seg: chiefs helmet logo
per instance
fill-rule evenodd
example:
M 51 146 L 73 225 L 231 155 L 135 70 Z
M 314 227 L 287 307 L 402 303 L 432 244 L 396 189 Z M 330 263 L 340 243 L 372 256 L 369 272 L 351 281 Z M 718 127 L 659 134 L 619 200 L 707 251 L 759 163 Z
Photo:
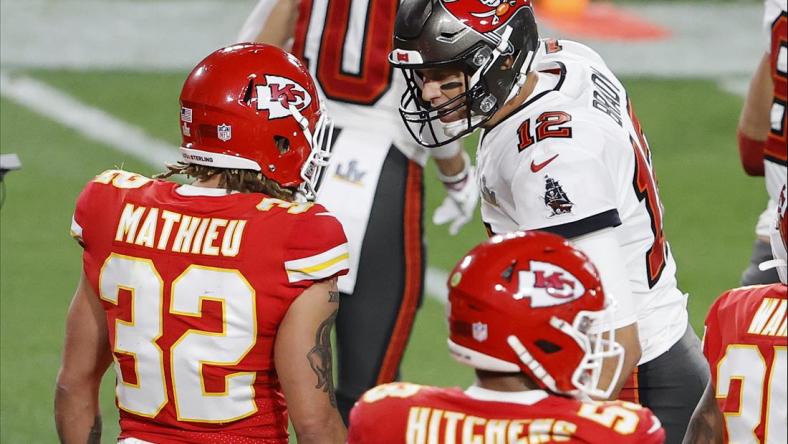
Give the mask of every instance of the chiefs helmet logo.
M 445 8 L 458 19 L 475 30 L 482 33 L 493 31 L 508 21 L 511 16 L 521 7 L 531 7 L 531 0 L 443 0 Z
M 585 293 L 585 289 L 581 282 L 573 275 L 564 269 L 554 264 L 536 261 L 530 261 L 530 270 L 522 270 L 518 273 L 519 287 L 517 293 L 513 296 L 516 300 L 531 298 L 531 306 L 537 308 L 558 305 L 570 302 L 579 298 Z
M 265 75 L 266 85 L 256 85 L 257 105 L 257 110 L 269 110 L 269 119 L 276 119 L 286 117 L 291 115 L 289 107 L 292 106 L 300 111 L 306 108 L 311 104 L 313 99 L 307 90 L 303 86 L 288 78 L 270 75 Z

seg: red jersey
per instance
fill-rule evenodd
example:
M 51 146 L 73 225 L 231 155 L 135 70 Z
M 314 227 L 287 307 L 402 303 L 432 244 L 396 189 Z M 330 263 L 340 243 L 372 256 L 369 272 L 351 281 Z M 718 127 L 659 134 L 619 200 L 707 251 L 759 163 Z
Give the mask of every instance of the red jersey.
M 788 419 L 786 412 L 786 358 L 786 287 L 784 284 L 745 287 L 728 291 L 714 302 L 706 319 L 706 332 L 704 336 L 704 353 L 709 362 L 716 399 L 725 418 L 724 441 L 734 443 L 783 443 L 787 441 L 786 426 Z
M 465 392 L 455 388 L 437 388 L 405 383 L 393 383 L 376 387 L 364 394 L 351 411 L 348 444 L 401 444 L 504 444 L 527 443 L 621 443 L 656 444 L 664 442 L 665 434 L 658 419 L 647 409 L 636 404 L 621 401 L 605 402 L 582 402 L 574 399 L 550 395 L 539 390 L 517 393 L 494 392 L 473 386 Z
M 209 189 L 151 179 L 126 171 L 104 171 L 85 187 L 77 202 L 71 231 L 84 248 L 83 268 L 89 282 L 105 310 L 116 375 L 116 403 L 120 411 L 121 438 L 131 437 L 158 443 L 288 443 L 287 411 L 274 366 L 273 348 L 277 330 L 291 303 L 315 281 L 347 273 L 347 241 L 340 223 L 320 205 L 291 203 L 254 193 L 227 194 L 225 190 Z

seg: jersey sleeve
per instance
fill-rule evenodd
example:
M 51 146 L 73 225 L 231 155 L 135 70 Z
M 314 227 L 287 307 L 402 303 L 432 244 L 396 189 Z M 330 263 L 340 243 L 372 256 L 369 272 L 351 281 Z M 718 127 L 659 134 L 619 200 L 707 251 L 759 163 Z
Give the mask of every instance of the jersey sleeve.
M 98 227 L 107 222 L 100 217 L 106 213 L 107 206 L 122 200 L 124 195 L 123 191 L 139 188 L 153 181 L 146 177 L 139 174 L 127 171 L 114 169 L 104 171 L 93 178 L 83 189 L 77 200 L 72 219 L 70 232 L 72 237 L 86 250 L 90 244 L 90 240 L 95 232 L 100 231 Z
M 617 329 L 635 323 L 637 319 L 637 303 L 632 292 L 621 249 L 618 239 L 612 229 L 606 228 L 572 240 L 573 244 L 588 256 L 599 272 L 605 292 L 609 299 L 615 302 L 613 310 L 613 328 Z M 608 326 L 600 324 L 592 327 L 592 331 L 597 332 Z
M 720 356 L 722 344 L 719 315 L 719 307 L 722 300 L 727 297 L 730 291 L 724 293 L 711 305 L 704 324 L 704 333 L 702 341 L 703 354 L 713 369 Z M 716 371 L 711 371 L 713 379 L 716 375 Z M 711 380 L 716 386 L 716 381 Z
M 289 283 L 294 286 L 307 287 L 313 282 L 347 274 L 349 270 L 349 251 L 346 237 L 341 223 L 329 212 L 320 205 L 316 205 L 295 222 L 289 238 L 284 256 L 284 266 Z
M 523 230 L 539 229 L 571 238 L 621 224 L 616 205 L 616 191 L 611 174 L 603 161 L 604 135 L 587 124 L 578 124 L 572 128 L 574 133 L 572 138 L 550 138 L 540 143 L 540 151 L 532 156 L 522 156 L 512 183 L 512 194 L 519 228 Z
M 71 221 L 70 234 L 85 250 L 88 246 L 91 234 L 93 228 L 91 224 L 92 215 L 100 213 L 99 209 L 102 191 L 101 189 L 102 185 L 94 180 L 91 180 L 83 189 L 77 199 L 75 208 Z

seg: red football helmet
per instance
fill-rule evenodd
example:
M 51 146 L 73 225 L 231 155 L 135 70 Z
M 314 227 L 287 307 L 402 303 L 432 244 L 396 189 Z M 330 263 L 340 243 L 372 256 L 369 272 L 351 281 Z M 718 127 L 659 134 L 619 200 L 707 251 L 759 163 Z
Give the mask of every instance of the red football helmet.
M 471 250 L 454 269 L 449 279 L 449 348 L 455 359 L 478 369 L 500 372 L 523 372 L 542 388 L 557 393 L 577 396 L 581 393 L 591 396 L 608 397 L 619 377 L 623 360 L 623 347 L 614 340 L 611 313 L 596 269 L 586 256 L 561 237 L 544 232 L 534 231 L 495 236 Z M 603 359 L 612 357 L 618 360 L 617 370 L 613 380 L 605 389 L 599 387 Z
M 786 207 L 788 207 L 788 191 L 786 185 L 783 185 L 777 203 L 777 209 L 776 220 L 773 229 L 770 233 L 770 242 L 773 255 L 773 260 L 766 261 L 759 265 L 760 270 L 765 270 L 775 268 L 779 276 L 780 280 L 784 285 L 788 280 L 788 272 L 786 269 L 788 261 L 788 217 L 786 214 Z
M 255 170 L 285 187 L 297 188 L 301 195 L 308 200 L 313 200 L 320 182 L 322 170 L 328 164 L 333 126 L 328 118 L 311 76 L 301 62 L 290 54 L 276 47 L 262 44 L 239 44 L 215 51 L 196 66 L 185 82 L 180 97 L 181 107 L 182 155 L 185 162 L 222 168 Z

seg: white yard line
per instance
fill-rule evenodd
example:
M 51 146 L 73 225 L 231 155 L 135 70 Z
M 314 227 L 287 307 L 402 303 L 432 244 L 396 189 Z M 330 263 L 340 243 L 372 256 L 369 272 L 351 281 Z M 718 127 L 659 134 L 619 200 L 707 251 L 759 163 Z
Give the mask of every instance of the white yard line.
M 27 76 L 13 76 L 0 71 L 0 92 L 3 97 L 14 102 L 77 132 L 85 137 L 99 142 L 119 152 L 130 155 L 154 167 L 160 167 L 165 163 L 175 161 L 178 157 L 177 147 L 149 136 L 143 129 L 123 121 L 98 108 L 85 104 L 74 97 L 47 84 Z M 446 302 L 446 291 L 447 272 L 433 267 L 428 267 L 425 282 L 425 291 L 428 296 L 442 302 Z
M 104 144 L 120 152 L 133 156 L 142 161 L 158 167 L 168 162 L 172 162 L 179 157 L 176 147 L 149 136 L 140 128 L 122 121 L 102 110 L 88 105 L 65 93 L 44 83 L 26 76 L 12 76 L 0 71 L 0 92 L 2 96 L 54 121 L 78 132 L 86 137 Z

